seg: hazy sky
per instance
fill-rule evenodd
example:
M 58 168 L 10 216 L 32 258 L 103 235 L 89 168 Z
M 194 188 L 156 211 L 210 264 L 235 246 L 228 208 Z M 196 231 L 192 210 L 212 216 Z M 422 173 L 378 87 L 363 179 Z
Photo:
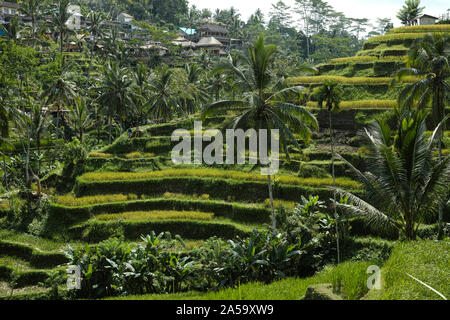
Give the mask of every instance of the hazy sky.
M 336 11 L 343 12 L 347 17 L 358 18 L 370 18 L 374 23 L 377 17 L 386 17 L 391 18 L 395 26 L 401 26 L 400 22 L 396 17 L 397 11 L 401 8 L 405 1 L 403 0 L 326 0 Z M 261 9 L 267 18 L 272 3 L 275 3 L 279 0 L 223 0 L 219 1 L 215 0 L 188 0 L 190 5 L 194 4 L 199 8 L 209 8 L 212 12 L 215 8 L 226 9 L 232 6 L 238 10 L 245 21 L 257 8 Z M 448 9 L 450 9 L 450 1 L 446 0 L 421 0 L 421 6 L 425 6 L 424 13 L 436 16 L 443 14 Z M 288 5 L 292 6 L 296 0 L 282 0 Z

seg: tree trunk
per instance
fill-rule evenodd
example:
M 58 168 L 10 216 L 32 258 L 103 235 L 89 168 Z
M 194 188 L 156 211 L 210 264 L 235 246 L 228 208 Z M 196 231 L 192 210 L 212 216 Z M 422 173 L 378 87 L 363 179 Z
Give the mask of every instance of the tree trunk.
M 6 159 L 4 152 L 3 155 L 3 163 L 4 177 L 3 177 L 5 189 L 7 190 L 8 188 L 7 180 L 7 176 Z
M 333 184 L 333 188 L 335 188 L 335 176 L 334 155 L 334 141 L 333 137 L 332 120 L 332 111 L 329 111 L 329 122 L 330 134 L 331 150 L 332 172 Z M 340 261 L 340 239 L 338 221 L 337 209 L 336 202 L 336 192 L 334 189 L 333 194 L 333 198 L 335 203 L 334 208 L 334 214 L 336 231 L 337 251 L 337 262 L 339 265 Z
M 438 233 L 437 238 L 438 240 L 442 240 L 444 235 L 443 224 L 443 210 L 442 205 L 439 209 L 438 216 Z M 438 148 L 439 152 L 439 162 L 442 161 L 442 147 L 443 135 L 444 129 L 442 128 L 440 129 L 439 138 Z
M 276 222 L 274 210 L 273 199 L 272 189 L 271 178 L 270 173 L 268 176 L 267 174 L 268 180 L 269 196 L 270 202 L 272 219 L 272 223 L 273 233 L 276 234 Z

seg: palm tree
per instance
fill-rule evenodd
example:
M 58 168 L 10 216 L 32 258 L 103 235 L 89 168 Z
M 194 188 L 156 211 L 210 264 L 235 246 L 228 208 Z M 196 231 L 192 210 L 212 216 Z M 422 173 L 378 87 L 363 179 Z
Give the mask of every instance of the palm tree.
M 88 72 L 88 78 L 89 78 L 92 66 L 93 57 L 95 48 L 97 44 L 98 39 L 104 34 L 103 31 L 102 26 L 105 20 L 103 15 L 101 12 L 97 12 L 91 11 L 88 16 L 88 19 L 90 23 L 89 27 L 87 31 L 89 32 L 91 43 L 92 46 L 90 52 L 90 58 Z
M 100 95 L 97 100 L 106 111 L 109 121 L 110 133 L 109 142 L 111 142 L 111 123 L 114 116 L 118 116 L 120 123 L 121 132 L 124 128 L 124 122 L 127 116 L 127 113 L 132 106 L 133 108 L 135 93 L 134 88 L 135 86 L 132 78 L 129 74 L 127 68 L 122 68 L 115 62 L 110 61 L 106 66 L 104 72 L 104 76 L 101 81 L 100 88 Z
M 338 155 L 338 157 L 347 163 L 361 178 L 365 187 L 367 202 L 352 194 L 341 189 L 331 188 L 342 196 L 347 196 L 353 205 L 334 202 L 336 206 L 353 216 L 361 216 L 366 218 L 368 224 L 377 228 L 396 229 L 408 239 L 415 240 L 419 225 L 427 216 L 436 215 L 448 199 L 450 172 L 450 156 L 437 160 L 433 158 L 433 151 L 438 141 L 438 134 L 448 117 L 438 124 L 430 138 L 426 139 L 425 134 L 426 128 L 424 111 L 408 111 L 399 117 L 398 129 L 392 130 L 384 121 L 377 121 L 369 130 L 365 129 L 373 150 L 374 157 L 370 172 L 362 173 Z
M 76 97 L 74 105 L 70 107 L 69 112 L 69 118 L 68 116 L 69 123 L 75 132 L 80 142 L 83 142 L 83 135 L 86 130 L 87 129 L 92 126 L 93 122 L 89 113 L 88 107 L 85 99 L 81 97 Z
M 58 141 L 60 132 L 59 123 L 61 115 L 62 108 L 64 104 L 70 104 L 75 96 L 75 83 L 68 79 L 68 72 L 62 72 L 60 76 L 54 79 L 50 85 L 42 92 L 42 97 L 46 99 L 45 102 L 46 105 L 56 105 L 57 109 L 56 122 L 56 144 Z
M 58 33 L 59 38 L 60 42 L 60 54 L 64 53 L 63 52 L 64 37 L 72 30 L 66 25 L 71 15 L 69 11 L 70 0 L 58 0 L 57 4 L 56 4 L 54 9 L 51 13 L 50 20 L 49 22 L 52 28 L 54 28 Z
M 264 36 L 260 35 L 254 43 L 249 45 L 247 54 L 243 58 L 243 62 L 238 68 L 228 61 L 220 64 L 215 71 L 234 74 L 236 80 L 241 86 L 244 92 L 241 100 L 224 100 L 215 102 L 205 107 L 203 113 L 204 117 L 232 109 L 239 113 L 228 123 L 233 129 L 240 128 L 276 129 L 280 130 L 281 146 L 288 153 L 287 144 L 289 140 L 300 149 L 297 141 L 294 137 L 291 129 L 295 131 L 303 138 L 309 137 L 312 128 L 318 128 L 318 123 L 315 117 L 305 108 L 283 101 L 283 95 L 288 91 L 300 92 L 303 88 L 297 86 L 293 87 L 283 87 L 283 79 L 274 76 L 271 69 L 277 49 L 276 45 L 264 45 Z M 276 231 L 276 225 L 274 213 L 272 192 L 271 177 L 269 173 L 268 178 L 269 195 L 271 206 L 273 230 Z
M 9 127 L 9 108 L 4 102 L 2 97 L 0 97 L 0 147 L 2 151 L 3 161 L 3 169 L 4 173 L 3 182 L 7 189 L 7 177 L 6 162 L 6 158 L 5 154 L 6 150 L 11 149 L 10 143 L 8 142 L 10 125 Z
M 335 174 L 334 157 L 335 159 L 334 150 L 334 145 L 332 119 L 332 113 L 338 111 L 340 102 L 341 102 L 342 90 L 340 86 L 336 82 L 332 81 L 325 81 L 321 86 L 317 88 L 314 94 L 318 101 L 319 107 L 322 108 L 324 103 L 327 108 L 329 115 L 329 128 L 330 132 L 331 152 L 332 167 L 333 187 L 335 187 Z M 336 207 L 334 205 L 334 214 L 336 230 L 337 248 L 337 262 L 340 263 L 339 235 L 338 218 Z M 333 192 L 334 201 L 336 201 L 336 192 Z
M 196 105 L 204 103 L 208 100 L 208 94 L 201 84 L 201 80 L 202 72 L 201 68 L 195 63 L 185 64 L 185 70 L 186 78 L 184 86 L 184 92 L 185 94 L 183 98 L 184 108 L 187 113 L 192 113 L 196 112 Z
M 30 110 L 30 114 L 32 138 L 35 140 L 38 155 L 40 155 L 41 147 L 41 136 L 48 126 L 49 122 L 48 114 L 48 110 L 44 110 L 43 105 L 37 103 L 31 105 Z M 40 174 L 41 163 L 42 162 L 38 161 L 37 176 L 41 175 Z
M 40 13 L 41 13 L 42 5 L 42 1 L 40 0 L 26 0 L 20 3 L 20 10 L 23 14 L 31 19 L 32 31 L 33 43 L 35 47 L 36 41 L 36 25 L 37 19 Z
M 172 84 L 174 75 L 172 70 L 166 65 L 163 65 L 154 76 L 150 84 L 150 99 L 146 102 L 145 107 L 147 108 L 147 112 L 155 118 L 161 119 L 161 117 L 165 123 L 170 118 L 175 110 L 182 111 L 179 101 L 179 97 Z
M 150 76 L 148 68 L 141 62 L 137 64 L 135 72 L 133 74 L 134 81 L 136 86 L 136 93 L 135 109 L 136 107 L 135 113 L 139 119 L 139 124 L 145 124 L 145 106 L 144 108 L 145 103 L 148 99 L 149 91 L 149 76 Z
M 431 103 L 431 112 L 433 125 L 436 126 L 445 116 L 446 97 L 450 88 L 448 81 L 450 74 L 450 69 L 448 53 L 450 50 L 450 37 L 445 34 L 436 33 L 428 35 L 422 40 L 415 42 L 410 50 L 408 62 L 409 66 L 398 71 L 394 79 L 393 83 L 401 81 L 405 76 L 421 76 L 421 79 L 402 90 L 399 96 L 399 105 L 406 108 L 417 104 L 419 108 L 423 108 L 428 107 Z M 446 122 L 439 133 L 439 157 L 442 157 L 441 147 L 442 145 L 443 134 L 446 128 Z M 443 215 L 441 210 L 439 217 L 439 233 L 441 238 L 443 231 Z

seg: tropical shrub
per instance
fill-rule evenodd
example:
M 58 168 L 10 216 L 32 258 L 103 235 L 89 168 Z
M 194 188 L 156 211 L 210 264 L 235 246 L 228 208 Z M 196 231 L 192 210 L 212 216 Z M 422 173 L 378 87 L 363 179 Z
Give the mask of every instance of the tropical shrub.
M 282 234 L 274 234 L 269 231 L 261 232 L 254 230 L 250 237 L 245 239 L 238 238 L 235 240 L 228 240 L 229 249 L 226 252 L 226 257 L 222 265 L 215 268 L 219 279 L 219 286 L 235 286 L 239 284 L 254 281 L 260 281 L 268 283 L 275 279 L 279 279 L 295 272 L 295 268 L 293 263 L 294 257 L 300 255 L 300 243 L 293 244 L 288 242 L 287 238 Z
M 440 159 L 433 158 L 433 152 L 436 148 L 437 134 L 446 119 L 438 125 L 429 139 L 425 139 L 426 126 L 425 122 L 426 116 L 421 110 L 416 112 L 406 112 L 400 115 L 397 127 L 393 131 L 384 121 L 377 121 L 366 134 L 371 143 L 373 157 L 373 163 L 370 168 L 370 172 L 363 173 L 350 165 L 363 181 L 369 203 L 360 198 L 338 188 L 332 188 L 341 195 L 349 198 L 355 204 L 336 203 L 344 212 L 352 216 L 361 216 L 366 218 L 368 224 L 379 229 L 395 228 L 405 237 L 412 240 L 416 238 L 419 225 L 432 216 L 437 217 L 439 210 L 443 208 L 448 199 L 450 172 L 450 156 Z
M 171 236 L 163 233 L 157 235 L 153 232 L 141 239 L 143 243 L 133 247 L 122 240 L 115 238 L 104 241 L 94 248 L 86 247 L 78 249 L 67 248 L 66 253 L 71 265 L 80 266 L 82 278 L 81 289 L 76 292 L 79 297 L 90 298 L 96 298 L 105 296 L 152 293 L 165 293 L 178 291 L 187 286 L 186 282 L 190 272 L 190 262 L 169 250 L 171 243 L 164 240 L 171 240 Z

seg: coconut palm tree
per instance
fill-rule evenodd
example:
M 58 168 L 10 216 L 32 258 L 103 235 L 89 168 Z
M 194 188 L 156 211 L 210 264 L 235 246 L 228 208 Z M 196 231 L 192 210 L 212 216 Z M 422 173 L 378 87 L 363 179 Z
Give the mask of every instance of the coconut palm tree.
M 69 73 L 63 71 L 60 76 L 56 78 L 54 78 L 48 87 L 43 91 L 42 96 L 44 100 L 46 105 L 53 106 L 57 106 L 56 123 L 56 142 L 58 142 L 60 131 L 59 122 L 60 124 L 61 113 L 63 106 L 71 104 L 76 94 L 75 91 L 76 84 L 69 79 Z
M 315 90 L 314 94 L 321 109 L 325 103 L 329 116 L 329 127 L 330 133 L 331 151 L 332 171 L 333 183 L 333 187 L 335 187 L 335 172 L 334 157 L 335 159 L 334 150 L 334 139 L 332 122 L 332 113 L 338 111 L 341 98 L 343 93 L 341 88 L 336 82 L 332 81 L 325 81 L 322 85 Z M 336 230 L 337 248 L 337 258 L 338 264 L 340 261 L 339 236 L 338 216 L 337 213 L 336 206 L 334 206 L 334 214 Z M 334 201 L 336 201 L 336 191 L 333 194 Z
M 134 106 L 135 90 L 135 85 L 131 76 L 126 68 L 121 67 L 115 62 L 110 61 L 106 66 L 104 72 L 104 76 L 101 80 L 100 89 L 99 87 L 100 94 L 98 100 L 108 116 L 110 131 L 109 141 L 111 142 L 111 131 L 112 119 L 117 116 L 119 119 L 121 132 L 124 128 L 124 123 L 127 117 L 128 111 Z
M 426 36 L 423 40 L 415 41 L 409 53 L 408 64 L 409 66 L 398 71 L 394 79 L 394 83 L 401 81 L 404 77 L 413 75 L 422 77 L 418 81 L 411 84 L 401 91 L 399 98 L 399 105 L 403 107 L 409 107 L 417 104 L 418 108 L 423 108 L 431 106 L 431 112 L 433 125 L 436 126 L 445 116 L 445 109 L 448 93 L 450 86 L 448 79 L 450 75 L 449 55 L 450 49 L 450 35 L 435 33 Z M 441 150 L 443 135 L 446 128 L 446 122 L 439 133 L 439 157 L 441 157 Z M 443 233 L 442 212 L 439 213 L 439 234 L 441 238 Z
M 46 129 L 48 128 L 49 124 L 49 111 L 43 108 L 43 104 L 37 103 L 31 105 L 30 110 L 30 114 L 32 138 L 35 140 L 38 155 L 42 154 L 41 153 L 41 137 Z M 38 177 L 40 175 L 41 163 L 39 159 L 38 166 L 36 173 Z
M 68 117 L 69 123 L 75 132 L 80 142 L 83 142 L 83 135 L 86 130 L 91 127 L 93 123 L 86 100 L 82 97 L 77 97 L 73 106 L 70 107 Z
M 395 75 L 394 82 L 398 82 L 408 76 L 420 76 L 419 80 L 405 87 L 401 92 L 399 96 L 399 102 L 401 107 L 409 107 L 417 104 L 419 108 L 425 108 L 431 105 L 431 114 L 434 127 L 444 118 L 446 94 L 450 88 L 448 78 L 450 75 L 449 54 L 450 48 L 450 36 L 445 34 L 434 33 L 428 35 L 423 39 L 414 43 L 409 53 L 408 62 L 408 67 L 400 69 Z
M 241 100 L 224 100 L 215 102 L 205 107 L 203 113 L 203 117 L 232 110 L 238 113 L 228 124 L 234 129 L 238 128 L 247 129 L 251 128 L 264 129 L 280 129 L 281 147 L 288 153 L 287 145 L 289 141 L 301 149 L 291 130 L 295 131 L 304 138 L 309 137 L 312 128 L 318 128 L 318 123 L 316 119 L 306 108 L 289 103 L 283 101 L 283 95 L 290 91 L 300 92 L 303 88 L 298 86 L 288 87 L 283 86 L 284 79 L 276 77 L 271 69 L 277 50 L 276 45 L 264 45 L 264 36 L 260 35 L 254 43 L 249 45 L 247 54 L 243 58 L 242 64 L 237 67 L 228 61 L 221 63 L 214 71 L 233 74 L 237 82 L 241 85 L 243 92 Z M 269 195 L 271 206 L 273 230 L 276 231 L 276 225 L 274 213 L 272 192 L 271 177 L 269 173 L 268 178 Z
M 426 128 L 424 111 L 408 111 L 400 116 L 400 120 L 397 128 L 393 131 L 384 121 L 377 121 L 366 133 L 372 147 L 374 158 L 370 167 L 370 172 L 362 173 L 340 156 L 337 156 L 344 161 L 361 177 L 366 193 L 366 201 L 346 191 L 330 187 L 342 196 L 347 196 L 353 205 L 334 202 L 334 204 L 352 216 L 360 216 L 365 217 L 368 224 L 378 229 L 396 229 L 408 239 L 416 239 L 418 227 L 427 217 L 436 215 L 448 199 L 450 172 L 450 156 L 437 160 L 433 155 L 436 145 L 439 141 L 438 134 L 448 117 L 440 122 L 429 139 L 425 137 Z
M 202 71 L 200 67 L 195 63 L 185 64 L 185 73 L 186 77 L 184 85 L 184 91 L 185 95 L 182 99 L 184 106 L 184 108 L 187 113 L 193 113 L 197 111 L 196 105 L 204 104 L 208 100 L 209 96 L 206 90 L 202 86 L 201 82 L 202 78 Z
M 71 32 L 71 29 L 66 25 L 71 15 L 69 11 L 70 0 L 58 0 L 54 8 L 51 12 L 50 19 L 49 23 L 52 28 L 57 31 L 60 43 L 60 52 L 62 55 L 63 51 L 64 39 L 67 34 Z
M 103 14 L 104 13 L 91 11 L 88 15 L 88 20 L 90 24 L 87 30 L 88 31 L 91 43 L 90 58 L 88 72 L 88 78 L 89 78 L 92 66 L 93 57 L 95 48 L 97 44 L 98 39 L 102 37 L 104 33 L 103 30 L 102 25 L 104 24 L 105 20 Z
M 155 118 L 161 119 L 161 117 L 165 123 L 173 114 L 176 110 L 183 112 L 183 111 L 179 103 L 179 96 L 172 84 L 174 75 L 173 71 L 167 65 L 163 65 L 153 77 L 150 83 L 150 99 L 145 103 L 145 107 L 148 113 Z
M 40 14 L 42 10 L 42 6 L 43 2 L 40 0 L 25 0 L 20 3 L 20 9 L 19 9 L 23 14 L 31 19 L 32 34 L 33 42 L 34 47 L 36 44 L 36 29 L 37 31 L 36 25 L 37 19 Z

